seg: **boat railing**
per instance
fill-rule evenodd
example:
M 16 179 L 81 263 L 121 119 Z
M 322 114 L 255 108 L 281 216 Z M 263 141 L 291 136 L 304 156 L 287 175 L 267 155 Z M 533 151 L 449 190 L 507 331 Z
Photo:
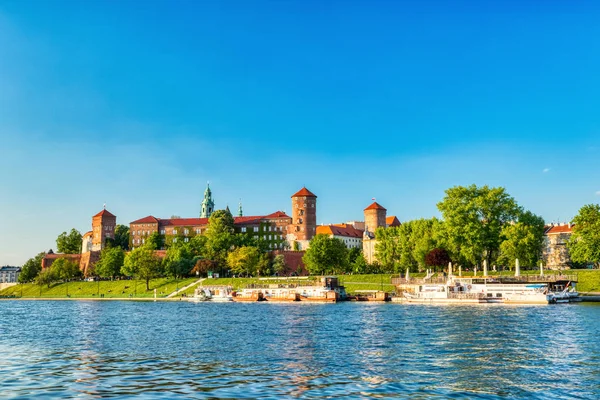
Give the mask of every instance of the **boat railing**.
M 402 277 L 393 277 L 391 280 L 392 285 L 416 284 L 441 284 L 446 283 L 448 279 L 442 276 L 437 277 L 423 278 L 411 278 L 407 279 Z

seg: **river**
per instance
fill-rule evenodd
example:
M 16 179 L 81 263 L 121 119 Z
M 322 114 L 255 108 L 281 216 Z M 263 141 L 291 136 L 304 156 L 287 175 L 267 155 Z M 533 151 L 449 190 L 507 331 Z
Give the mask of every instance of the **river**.
M 355 398 L 565 398 L 600 399 L 600 305 L 578 304 L 539 306 L 476 305 L 444 306 L 361 303 L 317 304 L 214 303 L 95 301 L 0 301 L 0 397 L 22 398 L 41 397 L 61 398 L 82 397 L 207 398 L 315 398 L 332 397 Z

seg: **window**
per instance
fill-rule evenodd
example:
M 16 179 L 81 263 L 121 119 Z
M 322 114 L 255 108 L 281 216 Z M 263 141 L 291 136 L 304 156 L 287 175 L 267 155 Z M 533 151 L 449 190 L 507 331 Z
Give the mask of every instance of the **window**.
M 159 232 L 163 235 L 165 234 L 165 229 L 163 229 Z
M 245 233 L 246 231 L 246 227 L 245 226 L 241 228 L 241 232 Z
M 177 229 L 173 229 L 173 235 L 177 235 Z
M 187 235 L 189 234 L 189 230 L 188 229 L 184 229 L 184 234 Z
M 259 237 L 258 235 L 254 235 L 253 237 L 256 241 L 257 239 L 258 241 Z
M 269 226 L 268 229 L 269 232 L 273 231 L 272 230 L 272 226 Z
M 173 238 L 173 243 L 176 243 L 177 242 L 177 238 Z
M 304 215 L 304 210 L 302 209 L 300 210 L 299 211 L 299 215 L 302 216 Z
M 189 238 L 185 237 L 187 238 L 184 238 L 184 242 L 187 242 L 185 243 L 189 242 Z
M 258 232 L 259 231 L 259 227 L 255 226 L 254 228 L 254 232 Z
M 267 236 L 265 234 L 263 237 L 263 240 L 267 240 Z
M 201 234 L 201 229 L 199 228 L 196 229 L 196 234 Z
M 301 224 L 303 223 L 303 219 L 301 218 L 299 218 L 298 223 Z
M 145 239 L 142 239 L 142 244 L 146 243 L 145 242 Z
M 271 240 L 272 238 L 272 237 L 270 234 L 268 237 L 268 240 Z

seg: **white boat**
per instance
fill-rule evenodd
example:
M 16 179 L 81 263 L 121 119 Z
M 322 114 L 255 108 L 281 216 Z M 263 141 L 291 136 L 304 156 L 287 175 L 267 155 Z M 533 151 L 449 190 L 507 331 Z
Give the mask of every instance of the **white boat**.
M 548 276 L 537 277 L 533 276 L 515 277 L 464 277 L 450 276 L 449 278 L 403 279 L 398 277 L 392 280 L 401 296 L 393 298 L 391 301 L 413 303 L 496 303 L 529 304 L 543 304 L 579 301 L 579 296 L 574 287 L 574 277 Z
M 228 286 L 204 286 L 196 288 L 193 297 L 188 298 L 189 301 L 194 302 L 202 302 L 206 301 L 219 302 L 228 302 L 233 301 L 232 288 Z

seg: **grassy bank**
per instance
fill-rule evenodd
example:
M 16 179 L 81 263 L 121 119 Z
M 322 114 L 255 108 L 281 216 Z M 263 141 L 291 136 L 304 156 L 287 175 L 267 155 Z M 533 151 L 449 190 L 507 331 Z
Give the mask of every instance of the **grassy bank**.
M 189 278 L 177 280 L 166 278 L 155 279 L 150 281 L 150 290 L 146 291 L 145 281 L 137 280 L 123 280 L 90 282 L 80 281 L 65 283 L 58 283 L 50 285 L 39 286 L 34 284 L 21 284 L 10 287 L 0 291 L 0 297 L 11 296 L 27 298 L 63 298 L 67 297 L 76 298 L 127 298 L 131 297 L 140 298 L 149 298 L 154 296 L 154 289 L 157 289 L 157 297 L 165 297 L 177 289 L 185 286 L 197 280 L 196 278 Z

